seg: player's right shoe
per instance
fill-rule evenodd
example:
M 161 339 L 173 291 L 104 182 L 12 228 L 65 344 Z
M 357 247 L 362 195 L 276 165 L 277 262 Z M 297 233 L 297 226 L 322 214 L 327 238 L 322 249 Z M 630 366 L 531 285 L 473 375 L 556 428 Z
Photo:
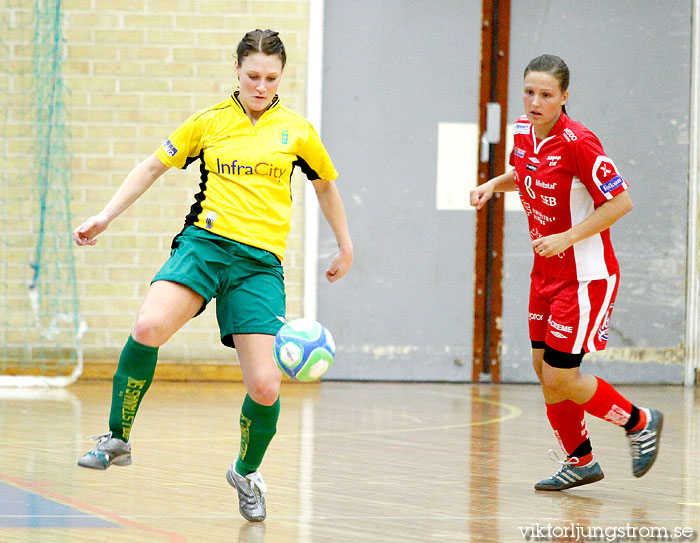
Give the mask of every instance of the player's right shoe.
M 600 466 L 595 457 L 589 463 L 584 466 L 577 465 L 578 459 L 568 458 L 563 461 L 559 459 L 554 451 L 550 449 L 549 452 L 550 459 L 563 465 L 560 469 L 554 476 L 542 480 L 535 484 L 535 490 L 554 491 L 559 491 L 600 481 L 604 478 L 604 474 Z
M 239 497 L 239 510 L 242 516 L 247 520 L 253 522 L 260 522 L 266 519 L 266 504 L 264 495 L 267 489 L 261 475 L 258 471 L 249 474 L 244 477 L 235 471 L 235 462 L 227 469 L 226 478 L 230 485 L 236 489 Z
M 113 464 L 120 466 L 130 465 L 132 462 L 130 444 L 123 441 L 117 438 L 112 438 L 112 432 L 90 438 L 99 442 L 82 457 L 78 461 L 79 466 L 93 469 L 104 470 Z
M 632 469 L 634 477 L 641 477 L 647 473 L 652 466 L 658 454 L 661 434 L 663 426 L 663 414 L 655 409 L 650 409 L 642 408 L 646 414 L 647 420 L 646 427 L 639 431 L 627 433 L 632 455 Z

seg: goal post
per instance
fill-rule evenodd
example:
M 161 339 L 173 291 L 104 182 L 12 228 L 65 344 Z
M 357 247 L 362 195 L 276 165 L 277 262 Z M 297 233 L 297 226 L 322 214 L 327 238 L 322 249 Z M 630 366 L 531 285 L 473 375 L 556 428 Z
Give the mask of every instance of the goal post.
M 0 386 L 65 386 L 77 380 L 82 371 L 82 353 L 80 342 L 86 326 L 80 315 L 71 231 L 70 194 L 70 159 L 67 147 L 65 92 L 61 69 L 65 48 L 61 35 L 61 0 L 37 0 L 30 3 L 8 2 L 2 7 L 0 24 L 9 30 L 0 43 L 3 56 L 9 60 L 0 74 L 0 82 L 5 92 L 0 119 L 0 147 L 3 159 L 0 189 L 0 253 L 0 323 Z

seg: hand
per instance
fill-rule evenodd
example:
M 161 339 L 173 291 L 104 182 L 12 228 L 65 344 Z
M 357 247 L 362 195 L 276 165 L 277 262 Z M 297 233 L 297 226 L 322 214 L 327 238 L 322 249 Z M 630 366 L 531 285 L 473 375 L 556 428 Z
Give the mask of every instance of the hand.
M 490 200 L 493 195 L 493 186 L 491 182 L 487 182 L 478 186 L 470 192 L 470 205 L 474 207 L 478 210 L 481 210 L 486 203 Z
M 563 232 L 539 238 L 532 241 L 533 250 L 540 256 L 547 258 L 563 253 L 567 249 L 573 244 L 568 232 Z
M 334 256 L 329 267 L 326 271 L 326 277 L 329 282 L 332 283 L 343 277 L 350 269 L 352 262 L 352 252 L 342 250 Z
M 103 232 L 108 226 L 110 221 L 102 214 L 101 214 L 91 217 L 73 231 L 73 238 L 77 245 L 82 246 L 89 245 L 91 246 L 96 244 L 96 236 Z

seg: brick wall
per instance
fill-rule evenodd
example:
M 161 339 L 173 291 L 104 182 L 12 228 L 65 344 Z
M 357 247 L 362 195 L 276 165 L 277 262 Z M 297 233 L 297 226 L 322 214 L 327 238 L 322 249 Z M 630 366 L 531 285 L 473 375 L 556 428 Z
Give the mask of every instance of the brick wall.
M 226 98 L 236 87 L 232 53 L 245 32 L 255 28 L 272 28 L 279 31 L 287 49 L 288 61 L 279 91 L 283 104 L 304 115 L 308 19 L 308 2 L 303 0 L 64 0 L 62 25 L 66 53 L 63 72 L 69 93 L 66 97 L 70 135 L 68 145 L 72 158 L 72 213 L 75 226 L 102 209 L 130 169 L 150 154 L 189 114 Z M 127 337 L 151 279 L 168 256 L 171 238 L 180 230 L 198 187 L 198 168 L 196 164 L 185 171 L 170 170 L 105 232 L 94 247 L 75 248 L 81 314 L 90 326 L 83 340 L 85 361 L 114 363 Z M 161 362 L 214 363 L 235 361 L 235 352 L 220 345 L 213 302 L 206 313 L 190 322 L 161 349 Z M 289 317 L 299 316 L 302 308 L 303 180 L 298 176 L 293 183 L 295 208 L 285 264 Z

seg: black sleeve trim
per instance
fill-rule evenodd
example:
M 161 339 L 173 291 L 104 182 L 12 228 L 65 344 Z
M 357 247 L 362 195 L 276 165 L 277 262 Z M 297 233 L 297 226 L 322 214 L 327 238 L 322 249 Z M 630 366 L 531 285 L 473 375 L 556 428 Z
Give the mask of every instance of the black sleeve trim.
M 200 178 L 201 180 L 199 186 L 200 190 L 194 197 L 195 201 L 192 205 L 189 213 L 185 218 L 185 226 L 192 225 L 197 221 L 199 216 L 202 212 L 202 203 L 206 196 L 205 195 L 208 179 L 208 172 L 204 160 L 204 151 L 202 150 L 198 156 L 194 157 L 192 161 L 196 160 L 197 158 L 201 158 L 200 171 Z
M 295 166 L 299 166 L 308 179 L 312 181 L 314 180 L 321 179 L 317 172 L 313 170 L 303 158 L 297 155 L 297 160 L 294 161 L 292 165 L 292 173 Z
M 185 169 L 193 162 L 201 158 L 203 159 L 203 156 L 201 152 L 200 154 L 192 157 L 188 157 L 186 160 L 185 164 L 183 165 L 181 169 Z

